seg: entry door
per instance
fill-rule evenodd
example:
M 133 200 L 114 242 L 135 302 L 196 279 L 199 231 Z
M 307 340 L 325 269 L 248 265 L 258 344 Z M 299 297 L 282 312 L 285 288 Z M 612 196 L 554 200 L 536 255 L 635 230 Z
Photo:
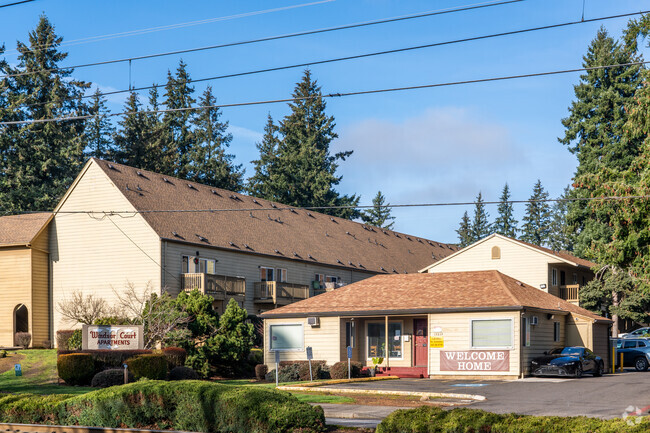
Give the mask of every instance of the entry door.
M 427 319 L 414 319 L 413 323 L 414 335 L 414 347 L 415 345 L 413 364 L 415 366 L 426 366 L 428 363 L 428 346 L 427 323 Z

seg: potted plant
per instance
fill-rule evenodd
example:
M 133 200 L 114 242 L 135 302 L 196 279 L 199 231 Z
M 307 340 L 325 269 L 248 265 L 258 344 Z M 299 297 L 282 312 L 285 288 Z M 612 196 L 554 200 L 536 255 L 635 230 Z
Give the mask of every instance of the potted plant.
M 383 363 L 384 358 L 382 357 L 373 357 L 372 360 L 373 365 L 373 369 L 371 370 L 370 371 L 370 375 L 371 377 L 375 377 L 376 376 L 377 368 L 378 365 Z

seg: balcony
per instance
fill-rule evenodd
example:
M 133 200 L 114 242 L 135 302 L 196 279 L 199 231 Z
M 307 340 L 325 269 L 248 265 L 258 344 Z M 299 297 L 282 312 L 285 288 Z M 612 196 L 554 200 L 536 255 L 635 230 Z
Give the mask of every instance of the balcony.
M 202 293 L 212 297 L 216 300 L 224 300 L 228 297 L 239 296 L 244 297 L 246 285 L 244 278 L 210 274 L 202 273 L 185 273 L 181 275 L 181 287 L 186 293 L 196 289 Z
M 296 284 L 284 282 L 268 281 L 254 283 L 255 303 L 266 303 L 278 305 L 284 305 L 306 299 L 309 297 L 309 285 Z
M 559 287 L 559 296 L 560 298 L 569 302 L 577 304 L 579 301 L 579 292 L 580 284 L 575 284 L 573 285 L 564 285 Z

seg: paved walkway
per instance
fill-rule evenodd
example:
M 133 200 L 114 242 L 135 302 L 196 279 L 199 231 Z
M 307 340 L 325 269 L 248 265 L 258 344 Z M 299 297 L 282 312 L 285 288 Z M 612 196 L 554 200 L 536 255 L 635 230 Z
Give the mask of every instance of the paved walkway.
M 402 409 L 410 409 L 406 408 L 393 406 L 377 406 L 361 405 L 339 404 L 317 404 L 323 408 L 326 419 L 327 425 L 338 425 L 352 427 L 359 427 L 374 428 L 386 417 L 395 410 Z

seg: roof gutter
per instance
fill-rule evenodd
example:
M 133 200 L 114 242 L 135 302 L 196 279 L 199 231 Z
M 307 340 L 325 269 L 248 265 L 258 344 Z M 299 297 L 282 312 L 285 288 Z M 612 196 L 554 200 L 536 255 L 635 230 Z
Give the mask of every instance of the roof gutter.
M 524 306 L 503 306 L 501 307 L 482 307 L 460 308 L 427 308 L 405 309 L 365 310 L 349 311 L 320 311 L 287 313 L 275 313 L 271 311 L 263 313 L 259 316 L 265 319 L 280 318 L 299 318 L 311 316 L 329 317 L 348 316 L 370 317 L 381 315 L 398 315 L 421 314 L 441 313 L 476 312 L 503 311 L 520 311 L 524 309 Z

